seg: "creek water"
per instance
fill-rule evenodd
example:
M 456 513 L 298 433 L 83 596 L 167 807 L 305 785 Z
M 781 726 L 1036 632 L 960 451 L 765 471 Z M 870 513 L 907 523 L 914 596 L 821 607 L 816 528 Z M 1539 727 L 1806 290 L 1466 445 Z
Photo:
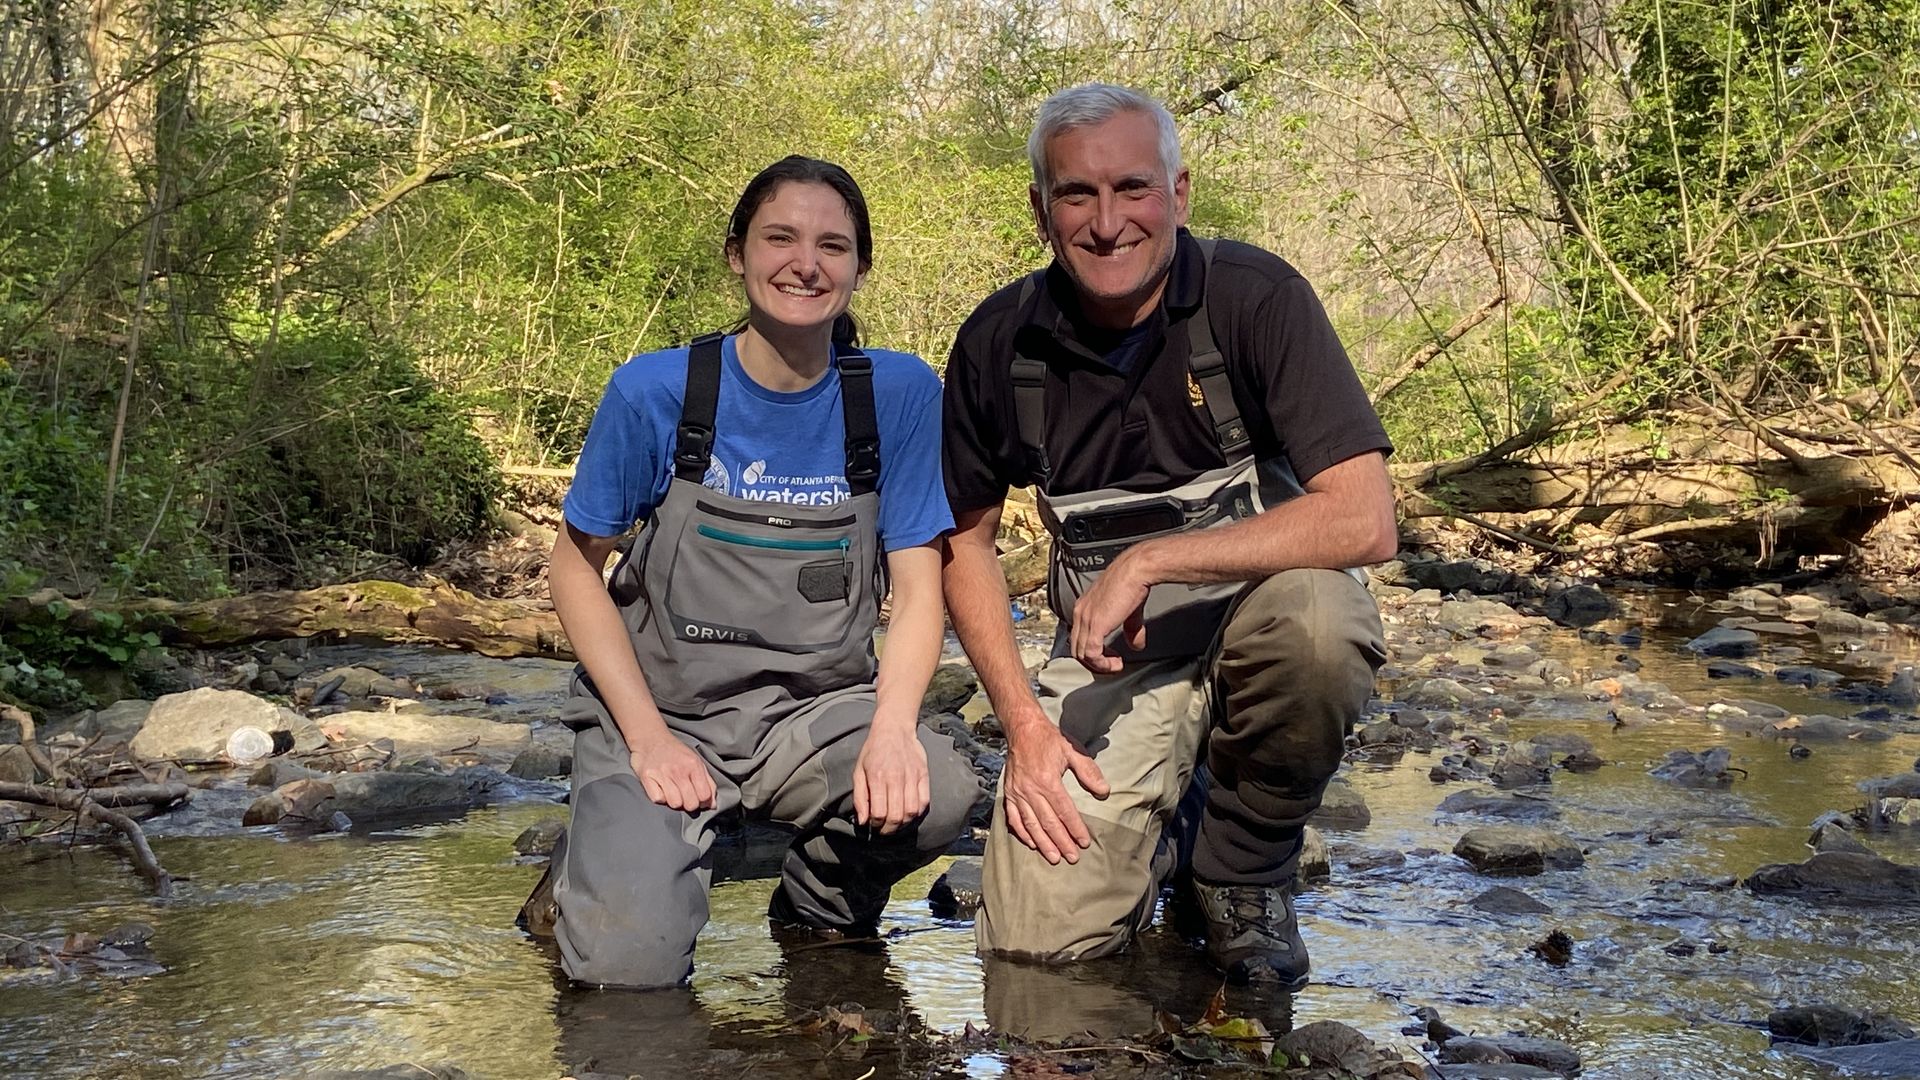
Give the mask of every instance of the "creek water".
M 971 922 L 936 919 L 924 898 L 948 858 L 901 884 L 882 924 L 892 937 L 883 947 L 776 943 L 763 918 L 778 850 L 724 847 L 690 989 L 646 994 L 581 992 L 560 985 L 549 948 L 516 930 L 513 916 L 541 870 L 515 861 L 510 842 L 527 825 L 565 815 L 554 803 L 520 803 L 344 835 L 292 839 L 265 828 L 218 836 L 158 836 L 157 855 L 182 880 L 176 900 L 155 904 L 113 851 L 38 845 L 0 849 L 0 943 L 65 930 L 100 931 L 129 919 L 151 923 L 161 976 L 114 979 L 0 971 L 0 1075 L 26 1077 L 294 1076 L 332 1070 L 452 1064 L 478 1077 L 558 1077 L 577 1067 L 644 1076 L 884 1077 L 922 1075 L 930 1066 L 893 1037 L 830 1040 L 803 1028 L 815 1010 L 851 1001 L 941 1034 L 994 1025 L 1039 1039 L 1084 1032 L 1116 1038 L 1151 1030 L 1155 1008 L 1193 1019 L 1220 984 L 1193 949 L 1157 927 L 1125 958 L 1061 970 L 983 963 L 973 955 Z M 1237 992 L 1229 1007 L 1277 1026 L 1332 1018 L 1410 1052 L 1420 1039 L 1399 1033 L 1414 1006 L 1433 1005 L 1457 1029 L 1550 1035 L 1580 1050 L 1590 1078 L 1825 1076 L 1817 1067 L 1769 1048 L 1763 1021 L 1773 1006 L 1828 1001 L 1920 1021 L 1920 983 L 1910 979 L 1920 908 L 1828 908 L 1757 898 L 1733 883 L 1766 862 L 1802 862 L 1810 820 L 1861 803 L 1857 782 L 1913 769 L 1920 736 L 1819 744 L 1798 760 L 1781 743 L 1731 732 L 1694 713 L 1634 728 L 1565 716 L 1545 703 L 1506 718 L 1505 740 L 1569 730 L 1589 737 L 1608 766 L 1586 773 L 1556 772 L 1549 797 L 1588 856 L 1584 870 L 1493 881 L 1448 853 L 1462 832 L 1483 820 L 1435 813 L 1449 791 L 1426 775 L 1444 749 L 1350 764 L 1344 773 L 1372 810 L 1365 829 L 1328 829 L 1334 877 L 1307 890 L 1297 902 L 1314 959 L 1314 985 L 1291 1000 Z M 1709 682 L 1699 661 L 1676 652 L 1677 633 L 1649 630 L 1640 672 L 1697 703 L 1764 695 L 1797 713 L 1848 713 L 1832 699 L 1768 684 Z M 360 652 L 398 673 L 460 668 L 458 677 L 516 682 L 522 711 L 536 711 L 552 668 L 391 649 Z M 1742 776 L 1724 790 L 1675 787 L 1647 775 L 1669 750 L 1729 745 Z M 1486 915 L 1467 903 L 1494 883 L 1517 886 L 1553 909 L 1538 915 Z M 1601 669 L 1621 650 L 1590 646 L 1559 630 L 1542 652 Z M 1901 862 L 1920 862 L 1920 828 L 1869 836 L 1873 848 Z M 1009 1067 L 992 1049 L 939 1066 L 942 1074 L 996 1077 Z M 1554 968 L 1527 950 L 1553 928 L 1575 940 L 1572 962 Z

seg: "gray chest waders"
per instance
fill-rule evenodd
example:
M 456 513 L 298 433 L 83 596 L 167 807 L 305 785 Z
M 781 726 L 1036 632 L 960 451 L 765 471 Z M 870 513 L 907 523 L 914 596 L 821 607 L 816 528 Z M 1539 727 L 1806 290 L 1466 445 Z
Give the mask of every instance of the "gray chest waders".
M 838 360 L 846 435 L 847 500 L 827 507 L 742 499 L 701 485 L 712 451 L 721 369 L 720 336 L 708 335 L 693 343 L 670 488 L 608 584 L 654 698 L 673 726 L 732 757 L 747 749 L 754 729 L 823 694 L 872 682 L 876 668 L 872 642 L 882 590 L 877 534 L 879 453 L 870 359 L 856 350 L 843 350 Z
M 566 974 L 579 982 L 636 987 L 672 985 L 689 974 L 696 935 L 707 919 L 713 820 L 737 808 L 797 827 L 770 910 L 775 920 L 851 930 L 876 921 L 893 881 L 935 857 L 963 827 L 979 786 L 948 738 L 917 729 L 929 765 L 930 810 L 915 824 L 882 838 L 852 823 L 852 773 L 874 716 L 876 667 L 872 641 L 882 588 L 877 532 L 879 449 L 869 358 L 849 349 L 839 352 L 849 498 L 830 507 L 745 500 L 705 488 L 721 377 L 721 338 L 712 334 L 693 343 L 670 489 L 608 583 L 651 691 L 672 733 L 701 756 L 716 786 L 715 806 L 688 813 L 653 803 L 633 771 L 624 737 L 582 669 L 561 719 L 577 730 L 569 831 L 550 868 L 557 942 Z
M 1208 471 L 1171 490 L 1146 495 L 1114 488 L 1057 496 L 1045 490 L 1052 471 L 1044 440 L 1047 364 L 1033 356 L 1015 355 L 1011 367 L 1018 435 L 1037 483 L 1040 513 L 1053 542 L 1048 580 L 1050 606 L 1061 623 L 1057 654 L 1071 624 L 1074 604 L 1121 553 L 1137 542 L 1243 521 L 1304 491 L 1285 460 L 1257 460 L 1232 391 L 1227 366 L 1212 333 L 1203 285 L 1202 303 L 1186 320 L 1189 344 L 1189 372 L 1204 401 L 1217 442 L 1229 465 Z M 1128 662 L 1197 657 L 1208 650 L 1246 584 L 1235 582 L 1199 585 L 1164 583 L 1151 587 L 1145 607 L 1147 646 L 1142 652 L 1125 652 Z M 1198 239 L 1210 275 L 1216 242 Z M 1023 304 L 1038 285 L 1031 275 L 1022 286 Z

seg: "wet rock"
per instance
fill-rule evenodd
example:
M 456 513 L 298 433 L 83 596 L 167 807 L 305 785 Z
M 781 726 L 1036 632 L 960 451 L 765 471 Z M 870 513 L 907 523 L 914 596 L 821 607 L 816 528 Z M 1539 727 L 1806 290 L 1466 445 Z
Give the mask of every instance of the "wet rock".
M 1425 708 L 1456 709 L 1486 703 L 1488 695 L 1450 679 L 1437 678 L 1420 681 L 1401 688 L 1396 694 L 1397 700 L 1407 705 Z
M 1879 798 L 1898 798 L 1907 799 L 1920 798 L 1920 772 L 1909 772 L 1890 777 L 1875 779 L 1862 782 L 1859 786 L 1861 790 Z
M 1331 878 L 1331 858 L 1329 848 L 1323 834 L 1311 825 L 1303 828 L 1302 844 L 1297 865 L 1297 878 L 1302 881 L 1323 881 Z
M 1557 1076 L 1574 1077 L 1582 1070 L 1579 1056 L 1568 1044 L 1550 1039 L 1511 1035 L 1494 1037 L 1478 1036 L 1459 1036 L 1440 1045 L 1439 1054 L 1442 1063 L 1513 1064 L 1531 1066 Z
M 319 726 L 337 745 L 352 746 L 380 739 L 391 740 L 394 753 L 402 757 L 460 752 L 511 760 L 529 747 L 530 735 L 527 725 L 502 723 L 482 718 L 417 711 L 387 712 L 348 711 L 326 716 Z
M 1527 619 L 1508 605 L 1492 600 L 1444 601 L 1433 615 L 1434 625 L 1468 638 L 1488 633 L 1512 633 L 1526 624 Z
M 155 931 L 151 925 L 136 921 L 117 925 L 101 936 L 102 944 L 123 950 L 146 945 L 154 935 Z
M 1786 609 L 1786 605 L 1780 594 L 1778 586 L 1741 587 L 1733 590 L 1725 598 L 1732 605 L 1752 611 L 1767 613 L 1778 612 Z
M 1429 1067 L 1436 1080 L 1550 1080 L 1560 1074 L 1533 1066 L 1509 1062 L 1442 1063 Z
M 936 917 L 947 919 L 971 918 L 977 911 L 983 897 L 982 864 L 978 859 L 964 858 L 957 860 L 935 881 L 928 896 L 929 908 Z
M 1429 770 L 1429 779 L 1435 783 L 1485 780 L 1489 774 L 1489 767 L 1476 758 L 1461 754 L 1447 754 Z
M 1502 753 L 1490 771 L 1490 779 L 1497 787 L 1510 788 L 1550 783 L 1552 771 L 1551 751 L 1529 742 L 1515 743 Z
M 1701 752 L 1678 750 L 1670 751 L 1664 763 L 1650 770 L 1649 774 L 1660 780 L 1691 787 L 1722 787 L 1732 784 L 1733 776 L 1729 769 L 1731 750 L 1726 747 L 1717 747 Z
M 1728 679 L 1733 678 L 1757 680 L 1764 678 L 1763 671 L 1748 665 L 1725 659 L 1710 661 L 1706 666 L 1706 673 L 1710 679 Z
M 1821 1047 L 1851 1046 L 1916 1038 L 1916 1032 L 1910 1025 L 1884 1014 L 1823 1004 L 1777 1008 L 1769 1014 L 1767 1024 L 1770 1035 L 1777 1040 Z
M 324 778 L 326 774 L 309 768 L 294 761 L 283 758 L 274 758 L 262 763 L 249 777 L 248 784 L 255 787 L 277 788 L 297 780 Z
M 1514 575 L 1485 560 L 1474 559 L 1457 561 L 1438 560 L 1405 564 L 1405 576 L 1423 588 L 1436 589 L 1444 593 L 1455 593 L 1463 590 L 1481 594 L 1502 592 L 1511 587 Z
M 1737 628 L 1715 627 L 1686 643 L 1686 649 L 1702 656 L 1734 658 L 1743 658 L 1753 655 L 1758 649 L 1759 637 L 1751 631 Z
M 1822 852 L 1799 864 L 1771 864 L 1758 868 L 1744 883 L 1755 896 L 1792 898 L 1819 903 L 1863 906 L 1920 903 L 1920 867 L 1896 863 L 1876 855 L 1841 852 Z
M 1561 590 L 1549 596 L 1545 611 L 1548 618 L 1558 625 L 1577 628 L 1586 627 L 1615 615 L 1620 610 L 1617 604 L 1596 586 L 1582 584 Z
M 341 773 L 334 779 L 335 800 L 332 808 L 356 818 L 369 818 L 466 807 L 485 800 L 459 776 L 409 771 Z
M 1770 738 L 1812 741 L 1846 741 L 1879 742 L 1891 738 L 1890 732 L 1860 722 L 1818 714 L 1801 717 L 1792 717 L 1770 722 L 1761 733 Z
M 1920 1076 L 1920 1038 L 1847 1047 L 1816 1048 L 1787 1045 L 1780 1048 L 1801 1057 L 1840 1071 L 1850 1077 L 1884 1077 L 1905 1080 Z
M 1454 854 L 1464 859 L 1482 874 L 1533 875 L 1549 870 L 1572 870 L 1583 866 L 1584 856 L 1579 846 L 1566 836 L 1546 829 L 1511 825 L 1477 827 L 1465 834 L 1453 849 Z
M 1863 618 L 1836 608 L 1828 608 L 1821 611 L 1814 623 L 1816 631 L 1823 635 L 1843 637 L 1864 637 L 1888 633 L 1889 628 L 1887 624 Z
M 530 826 L 521 832 L 513 841 L 513 847 L 516 853 L 522 856 L 538 857 L 551 856 L 557 844 L 566 831 L 566 821 L 562 819 L 548 819 Z
M 1466 814 L 1523 821 L 1553 820 L 1560 816 L 1559 810 L 1551 803 L 1543 799 L 1499 795 L 1487 792 L 1470 790 L 1455 792 L 1442 801 L 1436 809 L 1438 813 Z
M 1533 736 L 1528 740 L 1532 745 L 1553 753 L 1577 754 L 1594 752 L 1594 744 L 1586 736 L 1571 732 L 1543 732 Z
M 1505 886 L 1495 886 L 1468 901 L 1469 905 L 1477 910 L 1493 914 L 1512 915 L 1550 913 L 1552 908 L 1523 891 Z
M 1817 667 L 1802 665 L 1789 665 L 1776 669 L 1775 678 L 1783 683 L 1814 688 L 1821 688 L 1840 682 L 1843 677 L 1837 673 Z
M 920 706 L 920 713 L 959 713 L 975 694 L 978 688 L 977 677 L 970 666 L 957 664 L 941 664 L 934 672 Z
M 1363 726 L 1356 731 L 1354 737 L 1357 744 L 1362 747 L 1407 747 L 1415 743 L 1417 733 L 1401 726 L 1390 720 L 1380 720 Z
M 155 702 L 139 732 L 131 739 L 129 750 L 139 762 L 220 760 L 235 729 L 250 726 L 267 732 L 286 730 L 292 732 L 296 752 L 322 749 L 327 744 L 318 727 L 304 717 L 242 691 L 204 688 L 165 696 Z
M 1792 715 L 1788 710 L 1775 704 L 1747 699 L 1732 699 L 1724 703 L 1717 703 L 1709 708 L 1710 713 L 1714 712 L 1718 706 L 1737 709 L 1749 716 L 1764 719 L 1783 719 Z
M 1343 868 L 1349 873 L 1358 874 L 1380 869 L 1405 867 L 1407 856 L 1400 851 L 1355 847 L 1346 847 L 1340 851 Z
M 516 756 L 507 771 L 509 775 L 525 779 L 541 779 L 570 776 L 573 768 L 573 754 L 543 745 L 533 745 Z
M 123 699 L 103 709 L 87 713 L 74 724 L 73 731 L 86 740 L 98 740 L 102 743 L 125 743 L 140 731 L 156 702 L 140 699 Z
M 1920 799 L 1904 798 L 1881 798 L 1874 800 L 1869 809 L 1870 818 L 1877 825 L 1894 825 L 1909 826 L 1920 825 Z
M 1871 855 L 1871 851 L 1838 821 L 1834 820 L 1817 823 L 1807 841 L 1808 846 L 1816 852 L 1842 852 Z
M 310 824 L 321 823 L 334 808 L 330 804 L 337 792 L 333 784 L 317 779 L 295 780 L 256 800 L 248 808 L 243 818 L 243 825 L 250 827 L 294 822 Z
M 1276 1060 L 1281 1053 L 1295 1060 L 1305 1058 L 1323 1069 L 1337 1069 L 1353 1075 L 1372 1076 L 1384 1062 L 1393 1060 L 1391 1055 L 1377 1047 L 1361 1032 L 1337 1021 L 1319 1020 L 1293 1029 L 1275 1039 L 1273 1052 Z
M 1324 828 L 1356 829 L 1366 827 L 1371 821 L 1371 812 L 1364 799 L 1343 779 L 1336 778 L 1329 783 L 1320 805 L 1309 818 L 1310 822 Z

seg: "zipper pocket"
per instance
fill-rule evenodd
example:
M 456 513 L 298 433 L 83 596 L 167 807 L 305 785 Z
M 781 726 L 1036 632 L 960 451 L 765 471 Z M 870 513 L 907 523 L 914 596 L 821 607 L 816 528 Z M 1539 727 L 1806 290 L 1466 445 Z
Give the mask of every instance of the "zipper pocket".
M 849 551 L 852 542 L 848 538 L 815 540 L 757 537 L 723 530 L 704 524 L 696 525 L 696 532 L 704 537 L 738 545 L 768 549 L 800 551 L 827 551 L 838 550 L 845 554 Z
M 764 514 L 746 513 L 717 506 L 704 502 L 696 502 L 697 508 L 701 511 L 725 519 L 770 527 L 789 528 L 830 528 L 851 526 L 856 523 L 856 517 L 852 515 L 819 521 L 789 519 L 774 513 Z

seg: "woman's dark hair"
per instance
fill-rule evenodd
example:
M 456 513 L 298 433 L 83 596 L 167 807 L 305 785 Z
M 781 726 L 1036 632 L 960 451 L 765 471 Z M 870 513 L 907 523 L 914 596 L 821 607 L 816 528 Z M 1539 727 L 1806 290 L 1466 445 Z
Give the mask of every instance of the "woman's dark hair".
M 743 191 L 729 219 L 725 248 L 729 254 L 735 254 L 744 242 L 749 225 L 760 207 L 785 183 L 808 183 L 826 185 L 842 197 L 854 226 L 854 238 L 859 269 L 863 274 L 872 266 L 873 240 L 867 203 L 859 186 L 844 168 L 834 163 L 798 155 L 791 155 L 766 167 L 751 180 Z M 842 313 L 835 322 L 831 336 L 836 343 L 855 344 L 858 339 L 857 325 L 850 313 Z

